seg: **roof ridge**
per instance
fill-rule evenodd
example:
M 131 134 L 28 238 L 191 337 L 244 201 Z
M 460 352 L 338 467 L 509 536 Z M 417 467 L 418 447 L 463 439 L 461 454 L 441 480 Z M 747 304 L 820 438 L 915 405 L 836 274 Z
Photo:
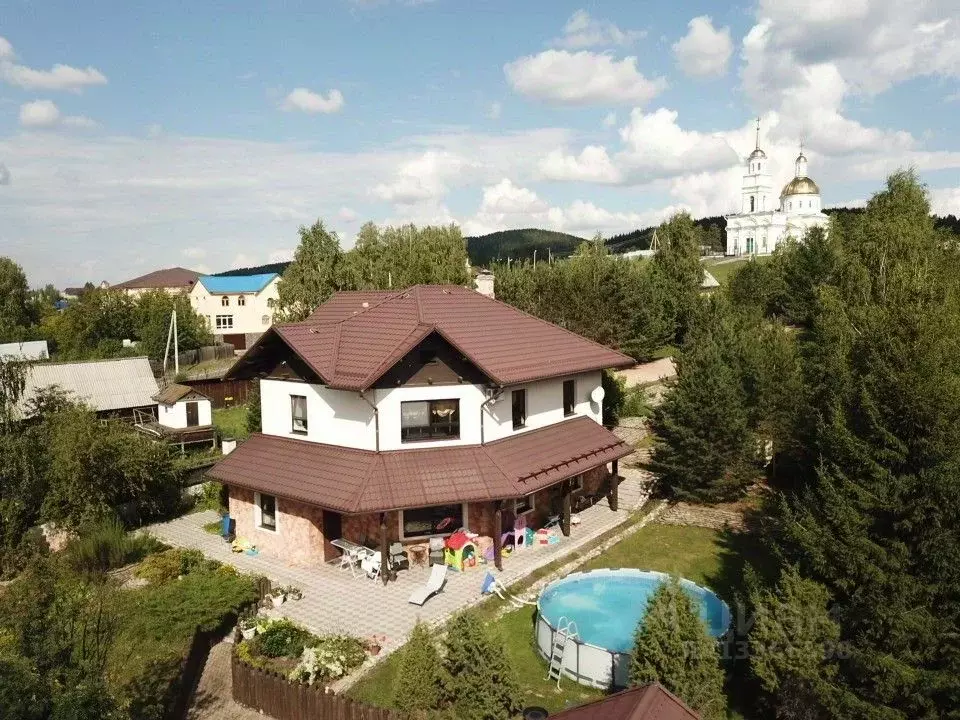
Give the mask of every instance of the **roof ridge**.
M 377 308 L 389 301 L 396 299 L 403 291 L 365 291 L 368 292 L 387 292 L 391 294 L 373 303 L 368 303 L 368 307 L 361 307 L 360 311 L 355 311 L 350 315 L 335 321 L 332 324 L 340 325 L 361 315 Z M 329 297 L 322 305 L 329 301 L 337 294 L 341 292 L 366 292 L 364 291 L 338 291 Z M 302 322 L 309 322 L 309 317 Z
M 403 354 L 409 352 L 420 342 L 432 332 L 436 331 L 435 326 L 420 322 L 399 342 L 395 345 L 376 368 L 363 377 L 364 389 L 366 389 L 383 375 L 400 360 L 394 359 L 394 355 L 398 348 L 406 345 L 407 347 Z M 412 337 L 417 337 L 416 343 L 407 343 L 408 339 Z M 339 332 L 340 325 L 336 326 Z

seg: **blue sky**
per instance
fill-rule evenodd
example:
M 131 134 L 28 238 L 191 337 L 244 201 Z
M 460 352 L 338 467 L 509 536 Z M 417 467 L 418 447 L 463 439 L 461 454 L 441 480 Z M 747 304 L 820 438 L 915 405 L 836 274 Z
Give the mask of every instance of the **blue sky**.
M 931 0 L 916 8 L 889 0 L 758 0 L 747 4 L 623 2 L 330 0 L 307 3 L 97 3 L 95 12 L 74 3 L 7 0 L 0 29 L 0 249 L 23 264 L 33 284 L 117 280 L 176 264 L 211 271 L 289 257 L 298 225 L 323 217 L 349 248 L 361 222 L 458 222 L 469 235 L 509 227 L 544 226 L 584 235 L 618 233 L 657 222 L 680 208 L 701 216 L 734 209 L 742 159 L 753 147 L 753 117 L 762 117 L 762 143 L 775 160 L 777 183 L 788 180 L 801 138 L 828 206 L 863 201 L 896 167 L 915 166 L 929 185 L 935 210 L 960 214 L 960 12 L 953 0 Z

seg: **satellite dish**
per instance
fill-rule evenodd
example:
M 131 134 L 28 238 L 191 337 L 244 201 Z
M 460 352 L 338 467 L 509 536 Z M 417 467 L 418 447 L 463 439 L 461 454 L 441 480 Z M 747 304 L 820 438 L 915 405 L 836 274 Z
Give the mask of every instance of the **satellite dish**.
M 598 386 L 591 391 L 590 397 L 593 402 L 597 404 L 601 403 L 605 396 L 605 392 L 602 386 Z

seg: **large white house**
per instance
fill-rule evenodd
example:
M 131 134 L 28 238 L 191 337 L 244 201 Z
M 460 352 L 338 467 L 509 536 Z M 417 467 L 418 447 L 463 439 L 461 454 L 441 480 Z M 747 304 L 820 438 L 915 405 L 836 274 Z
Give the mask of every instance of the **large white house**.
M 288 562 L 317 563 L 337 558 L 341 551 L 330 543 L 341 538 L 357 543 L 421 543 L 464 527 L 485 538 L 498 565 L 502 537 L 521 516 L 533 526 L 556 514 L 568 532 L 572 497 L 608 496 L 616 508 L 616 461 L 632 450 L 601 424 L 601 370 L 633 365 L 632 359 L 469 289 L 456 286 L 418 286 L 402 291 L 337 293 L 302 323 L 274 325 L 232 366 L 226 378 L 260 378 L 261 429 L 207 472 L 228 487 L 236 533 Z
M 820 188 L 807 174 L 807 159 L 801 150 L 795 162 L 795 177 L 784 186 L 777 198 L 774 193 L 770 161 L 759 145 L 759 124 L 756 147 L 746 160 L 741 192 L 741 212 L 726 216 L 726 256 L 771 254 L 786 237 L 802 240 L 807 230 L 813 227 L 826 226 L 829 218 L 822 212 Z
M 200 276 L 190 292 L 191 303 L 197 313 L 205 317 L 211 331 L 219 341 L 230 343 L 237 349 L 246 349 L 272 325 L 278 294 L 277 288 L 280 277 L 276 272 L 262 274 L 239 276 Z

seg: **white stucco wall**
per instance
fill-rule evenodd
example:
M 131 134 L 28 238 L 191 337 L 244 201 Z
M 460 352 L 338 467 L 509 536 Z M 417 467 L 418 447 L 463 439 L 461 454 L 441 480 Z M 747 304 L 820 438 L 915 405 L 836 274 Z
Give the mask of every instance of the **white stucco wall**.
M 482 386 L 464 384 L 391 388 L 370 391 L 365 395 L 376 404 L 379 415 L 379 449 L 384 450 L 439 447 L 481 443 L 481 408 L 486 397 Z M 377 449 L 377 440 L 373 409 L 356 393 L 332 390 L 324 386 L 290 381 L 263 379 L 260 383 L 263 433 L 363 449 Z M 559 378 L 506 388 L 500 398 L 483 409 L 483 438 L 486 442 L 563 421 L 563 379 Z M 450 440 L 432 440 L 401 443 L 401 403 L 407 401 L 457 399 L 460 404 L 460 438 Z M 601 423 L 601 406 L 589 400 L 593 390 L 601 385 L 601 373 L 597 371 L 575 376 L 575 414 L 587 416 Z M 301 395 L 307 398 L 308 430 L 306 435 L 292 432 L 291 395 Z M 515 389 L 527 389 L 527 422 L 523 429 L 513 430 L 511 391 Z
M 279 275 L 258 293 L 232 293 L 210 294 L 200 281 L 196 283 L 190 294 L 191 303 L 198 313 L 207 319 L 211 332 L 217 335 L 230 334 L 262 333 L 268 329 L 272 323 L 278 297 L 277 287 L 279 282 Z M 228 329 L 216 327 L 216 315 L 233 315 L 233 327 Z M 229 306 L 222 306 L 222 297 L 228 297 Z M 244 306 L 237 305 L 241 294 L 244 298 Z M 270 308 L 270 301 L 275 305 Z
M 181 429 L 187 427 L 186 404 L 191 401 L 184 400 L 169 406 L 162 404 L 158 404 L 158 422 L 164 426 Z M 198 411 L 198 426 L 212 425 L 212 409 L 210 400 L 196 400 Z
M 264 379 L 260 381 L 262 425 L 262 433 L 362 449 L 375 449 L 376 441 L 373 409 L 357 393 L 332 390 L 324 386 L 290 381 Z M 308 426 L 306 435 L 292 432 L 291 395 L 301 395 L 307 397 L 307 414 Z

